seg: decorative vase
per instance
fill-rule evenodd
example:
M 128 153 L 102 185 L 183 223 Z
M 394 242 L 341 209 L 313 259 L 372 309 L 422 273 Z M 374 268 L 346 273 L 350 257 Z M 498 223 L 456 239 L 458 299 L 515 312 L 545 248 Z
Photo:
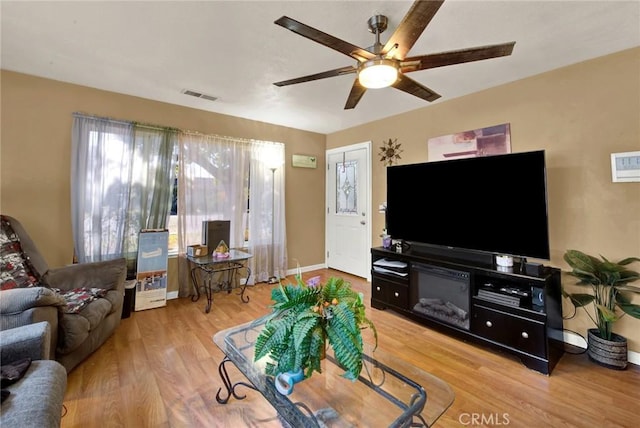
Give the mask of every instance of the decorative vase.
M 298 370 L 286 372 L 278 374 L 275 378 L 275 385 L 278 392 L 283 395 L 290 395 L 293 391 L 295 384 L 301 382 L 304 378 L 304 374 L 302 369 L 296 369 Z
M 588 330 L 588 340 L 587 351 L 589 359 L 605 367 L 618 370 L 622 370 L 626 369 L 628 360 L 627 355 L 627 339 L 624 337 L 612 332 L 611 340 L 601 338 L 598 329 L 593 328 Z

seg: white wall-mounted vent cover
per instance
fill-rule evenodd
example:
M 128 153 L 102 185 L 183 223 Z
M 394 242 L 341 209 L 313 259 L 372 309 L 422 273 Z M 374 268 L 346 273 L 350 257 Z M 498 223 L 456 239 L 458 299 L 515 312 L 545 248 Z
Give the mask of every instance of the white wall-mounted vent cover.
M 181 92 L 184 94 L 204 99 L 211 101 L 216 101 L 217 97 L 200 93 L 198 92 L 185 89 Z

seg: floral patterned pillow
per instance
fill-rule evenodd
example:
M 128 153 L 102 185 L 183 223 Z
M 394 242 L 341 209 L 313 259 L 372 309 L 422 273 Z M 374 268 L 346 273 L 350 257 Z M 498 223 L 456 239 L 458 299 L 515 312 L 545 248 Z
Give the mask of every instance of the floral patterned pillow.
M 39 286 L 39 279 L 29 260 L 23 252 L 19 238 L 13 229 L 8 219 L 4 216 L 0 216 L 0 289 L 5 290 L 15 288 L 21 288 Z
M 92 301 L 100 297 L 105 297 L 107 290 L 96 288 L 76 288 L 65 292 L 58 289 L 53 289 L 57 292 L 66 300 L 67 304 L 66 306 L 60 308 L 63 313 L 78 313 Z

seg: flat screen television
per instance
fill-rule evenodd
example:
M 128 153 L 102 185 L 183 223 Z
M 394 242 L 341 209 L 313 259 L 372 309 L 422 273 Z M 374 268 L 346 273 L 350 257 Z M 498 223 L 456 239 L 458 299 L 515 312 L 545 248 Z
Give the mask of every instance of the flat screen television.
M 387 232 L 394 239 L 399 239 L 416 244 L 512 256 L 524 258 L 550 259 L 548 228 L 545 151 L 536 151 L 393 166 L 387 167 L 387 210 L 386 214 Z

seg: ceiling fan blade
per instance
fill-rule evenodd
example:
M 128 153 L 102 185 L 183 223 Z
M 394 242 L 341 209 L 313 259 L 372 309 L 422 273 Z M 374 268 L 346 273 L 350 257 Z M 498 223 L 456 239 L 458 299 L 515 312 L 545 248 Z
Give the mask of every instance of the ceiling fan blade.
M 397 80 L 392 86 L 407 93 L 415 96 L 430 102 L 434 101 L 442 96 L 428 88 L 422 85 L 409 77 L 405 76 L 400 73 Z
M 273 22 L 293 32 L 351 57 L 361 62 L 375 57 L 375 55 L 368 51 L 357 46 L 337 38 L 300 22 L 286 16 L 285 15 Z
M 273 83 L 277 86 L 285 86 L 300 83 L 317 80 L 325 78 L 334 77 L 342 75 L 354 73 L 358 70 L 353 66 L 348 66 L 340 68 L 331 70 L 323 72 L 292 79 Z
M 367 89 L 358 82 L 360 81 L 356 78 L 354 82 L 346 103 L 344 109 L 354 109 L 366 91 Z
M 382 51 L 384 54 L 390 53 L 393 58 L 403 60 L 441 6 L 444 0 L 429 0 L 421 1 L 419 0 L 414 2 L 410 9 L 385 45 Z
M 431 54 L 406 58 L 401 62 L 400 67 L 403 73 L 445 66 L 499 57 L 511 55 L 515 42 L 483 46 L 477 47 Z

